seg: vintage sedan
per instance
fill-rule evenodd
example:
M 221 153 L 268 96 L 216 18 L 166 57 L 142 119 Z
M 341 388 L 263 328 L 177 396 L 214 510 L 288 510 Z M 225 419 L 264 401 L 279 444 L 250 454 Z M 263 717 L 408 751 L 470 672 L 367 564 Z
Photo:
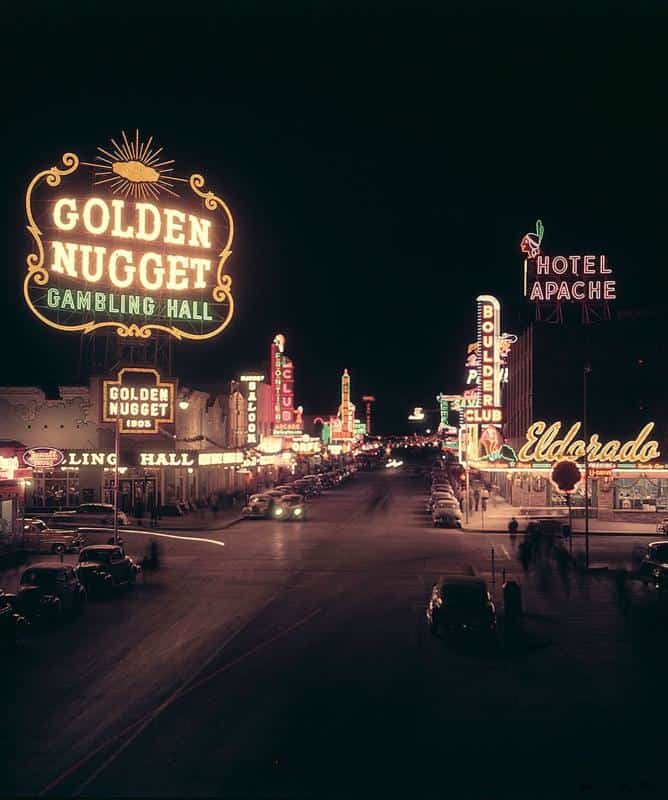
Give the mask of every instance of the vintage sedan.
M 91 526 L 95 525 L 106 526 L 113 526 L 114 522 L 114 506 L 110 504 L 100 503 L 88 503 L 78 506 L 75 510 L 59 511 L 54 512 L 52 519 L 56 525 L 62 525 L 79 527 L 80 526 Z M 119 525 L 128 525 L 128 516 L 123 512 L 118 510 L 117 517 Z
M 305 519 L 306 513 L 306 507 L 300 495 L 296 494 L 286 494 L 281 499 L 273 511 L 275 517 L 284 521 L 297 521 Z
M 27 620 L 15 610 L 16 600 L 16 596 L 5 593 L 4 590 L 0 589 L 0 642 L 12 644 L 16 642 L 17 635 L 21 628 L 26 624 Z
M 434 527 L 438 527 L 461 528 L 461 514 L 455 500 L 454 506 L 450 501 L 444 500 L 440 500 L 432 507 L 432 520 Z
M 248 518 L 255 518 L 266 519 L 271 518 L 275 506 L 280 497 L 276 497 L 268 493 L 253 494 L 250 498 L 247 506 L 242 509 L 242 514 Z
M 77 551 L 85 542 L 81 535 L 68 530 L 59 530 L 48 527 L 43 520 L 35 518 L 23 518 L 23 549 L 28 552 L 49 553 L 57 554 L 67 552 Z
M 640 564 L 639 571 L 639 577 L 651 587 L 664 590 L 668 588 L 668 540 L 650 542 L 647 547 L 647 551 Z
M 459 577 L 444 580 L 442 583 L 434 585 L 428 604 L 426 614 L 431 632 L 437 635 L 441 633 L 454 633 L 477 634 L 484 637 L 495 637 L 497 624 L 495 607 L 484 581 L 474 577 Z
M 31 621 L 58 621 L 67 613 L 75 614 L 84 611 L 87 595 L 72 566 L 50 562 L 39 562 L 25 569 L 22 574 L 16 599 L 16 611 Z
M 125 555 L 121 547 L 117 545 L 96 545 L 84 547 L 79 554 L 79 562 L 76 568 L 79 580 L 90 593 L 107 591 L 121 585 L 134 586 L 138 575 L 142 568 L 129 557 Z

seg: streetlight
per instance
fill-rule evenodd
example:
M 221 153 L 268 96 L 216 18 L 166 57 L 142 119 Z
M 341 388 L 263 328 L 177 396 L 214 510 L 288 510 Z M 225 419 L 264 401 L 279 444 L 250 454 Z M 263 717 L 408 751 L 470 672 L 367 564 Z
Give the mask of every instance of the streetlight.
M 585 471 L 585 489 L 584 493 L 585 511 L 585 567 L 589 569 L 589 473 L 588 450 L 587 415 L 587 376 L 592 371 L 589 363 L 585 362 L 583 369 L 583 433 L 585 445 L 584 463 Z

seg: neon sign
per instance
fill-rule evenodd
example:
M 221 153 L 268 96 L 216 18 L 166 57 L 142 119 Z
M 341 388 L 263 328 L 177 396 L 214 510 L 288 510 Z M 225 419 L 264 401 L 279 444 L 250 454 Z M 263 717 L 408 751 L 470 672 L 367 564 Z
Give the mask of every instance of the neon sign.
M 477 362 L 478 378 L 478 404 L 474 407 L 464 409 L 464 421 L 470 424 L 492 423 L 500 424 L 502 420 L 500 377 L 501 371 L 501 360 L 499 344 L 500 334 L 500 305 L 498 300 L 490 295 L 481 295 L 477 298 L 478 312 Z
M 28 272 L 24 280 L 24 297 L 32 313 L 44 323 L 59 330 L 89 333 L 107 326 L 123 337 L 149 338 L 153 330 L 167 333 L 178 339 L 201 340 L 216 336 L 229 324 L 234 311 L 230 276 L 223 271 L 231 252 L 234 230 L 233 218 L 226 202 L 205 188 L 205 178 L 195 173 L 184 179 L 173 174 L 173 160 L 160 160 L 162 148 L 156 149 L 151 138 L 141 142 L 137 131 L 132 141 L 123 133 L 120 145 L 114 139 L 109 149 L 99 148 L 95 162 L 84 162 L 74 153 L 63 154 L 61 167 L 54 166 L 35 174 L 26 191 L 27 226 L 35 248 L 27 257 Z M 99 195 L 90 197 L 90 183 L 99 188 Z M 188 197 L 182 199 L 174 189 L 184 188 Z M 162 195 L 169 195 L 169 205 L 163 204 Z
M 159 372 L 153 368 L 121 368 L 116 380 L 104 380 L 102 387 L 102 422 L 119 422 L 119 433 L 124 434 L 156 434 L 161 424 L 170 424 L 174 422 L 175 384 L 171 381 L 162 381 Z
M 246 426 L 246 443 L 250 445 L 254 445 L 258 443 L 258 430 L 257 423 L 258 419 L 257 414 L 257 386 L 264 381 L 264 375 L 242 375 L 239 380 L 246 388 L 247 423 Z
M 541 247 L 544 231 L 543 223 L 539 219 L 536 224 L 536 233 L 527 233 L 523 238 L 520 245 L 521 252 L 525 254 L 524 265 L 524 296 L 533 302 L 581 302 L 608 301 L 616 299 L 616 280 L 609 278 L 613 272 L 606 255 L 561 255 L 551 256 L 543 254 Z
M 562 439 L 558 438 L 562 426 L 562 422 L 554 422 L 549 427 L 545 421 L 536 421 L 527 430 L 526 441 L 516 455 L 519 462 L 551 462 L 566 458 L 575 459 L 584 459 L 586 453 L 588 462 L 620 462 L 645 463 L 660 457 L 659 443 L 654 440 L 646 441 L 654 428 L 654 421 L 646 424 L 635 439 L 622 443 L 618 439 L 602 444 L 597 434 L 593 434 L 587 444 L 581 439 L 575 439 L 581 427 L 580 421 L 573 424 Z
M 23 460 L 26 465 L 36 470 L 50 470 L 60 465 L 64 459 L 64 454 L 58 449 L 50 447 L 33 447 L 24 451 L 23 456 Z

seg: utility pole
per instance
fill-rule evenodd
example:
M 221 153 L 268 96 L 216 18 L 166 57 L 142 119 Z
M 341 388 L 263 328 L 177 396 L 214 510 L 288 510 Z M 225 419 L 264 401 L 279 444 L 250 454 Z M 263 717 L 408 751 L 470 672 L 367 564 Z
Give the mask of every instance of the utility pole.
M 119 479 L 120 435 L 120 417 L 117 415 L 115 425 L 115 440 L 114 444 L 115 460 L 114 501 L 114 544 L 118 546 L 118 501 Z
M 585 445 L 584 463 L 585 473 L 585 489 L 584 493 L 585 509 L 584 513 L 585 525 L 585 567 L 589 569 L 589 471 L 588 448 L 587 394 L 587 377 L 591 370 L 591 365 L 585 362 L 583 372 L 583 433 Z

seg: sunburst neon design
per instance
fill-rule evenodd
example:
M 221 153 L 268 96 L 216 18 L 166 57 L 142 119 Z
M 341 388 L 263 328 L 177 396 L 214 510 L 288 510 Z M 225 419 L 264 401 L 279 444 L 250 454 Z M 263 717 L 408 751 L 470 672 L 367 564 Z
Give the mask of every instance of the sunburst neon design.
M 175 197 L 180 197 L 174 190 L 175 182 L 187 183 L 187 179 L 172 176 L 174 160 L 159 161 L 163 147 L 152 149 L 152 136 L 145 142 L 140 142 L 139 131 L 136 130 L 134 140 L 130 142 L 124 131 L 121 132 L 122 142 L 120 146 L 112 137 L 110 150 L 98 147 L 97 163 L 81 162 L 96 169 L 94 185 L 107 184 L 112 193 L 139 199 L 158 199 L 161 190 Z

